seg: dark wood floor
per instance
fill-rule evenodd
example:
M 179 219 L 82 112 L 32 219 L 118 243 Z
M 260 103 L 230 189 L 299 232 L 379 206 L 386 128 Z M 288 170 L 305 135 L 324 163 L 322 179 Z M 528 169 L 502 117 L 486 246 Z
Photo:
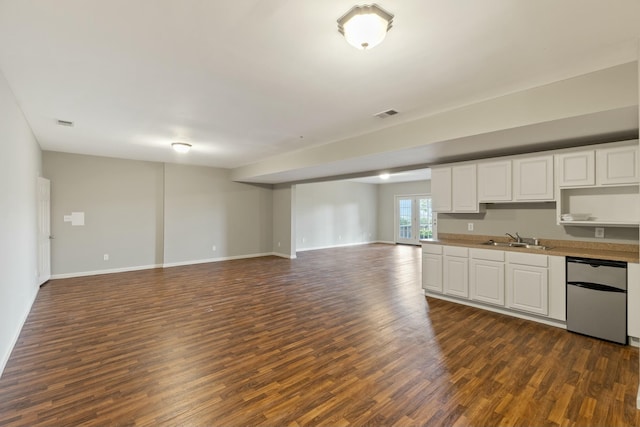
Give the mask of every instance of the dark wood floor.
M 638 350 L 584 337 L 555 328 L 429 298 L 420 293 L 420 249 L 405 246 L 371 245 L 300 253 L 297 261 L 270 257 L 53 281 L 42 288 L 0 382 L 0 426 L 200 425 L 204 426 L 401 425 L 640 425 L 640 417 L 635 405 L 638 382 Z

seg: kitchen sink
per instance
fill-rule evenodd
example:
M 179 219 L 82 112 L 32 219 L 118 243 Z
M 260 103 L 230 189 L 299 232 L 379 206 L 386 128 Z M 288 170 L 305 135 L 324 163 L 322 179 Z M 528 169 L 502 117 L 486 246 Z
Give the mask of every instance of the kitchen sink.
M 547 250 L 552 248 L 542 245 L 538 245 L 530 244 L 522 242 L 498 242 L 491 240 L 481 243 L 482 245 L 502 247 L 518 247 L 530 249 Z

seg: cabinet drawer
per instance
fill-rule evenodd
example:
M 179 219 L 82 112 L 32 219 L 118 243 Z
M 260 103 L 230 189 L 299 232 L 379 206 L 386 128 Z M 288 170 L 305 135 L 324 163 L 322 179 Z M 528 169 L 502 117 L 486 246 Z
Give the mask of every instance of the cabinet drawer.
M 507 259 L 509 263 L 514 264 L 519 264 L 532 266 L 543 267 L 548 267 L 548 259 L 546 255 L 532 254 L 526 253 L 512 252 L 507 253 Z
M 470 257 L 473 259 L 477 259 L 495 261 L 499 261 L 504 262 L 505 258 L 505 254 L 504 251 L 498 250 L 482 249 L 478 249 L 474 248 L 470 250 Z
M 464 247 L 445 246 L 444 249 L 444 255 L 460 257 L 468 257 L 468 248 Z
M 423 244 L 422 246 L 423 254 L 435 254 L 437 255 L 442 254 L 442 245 L 434 244 Z

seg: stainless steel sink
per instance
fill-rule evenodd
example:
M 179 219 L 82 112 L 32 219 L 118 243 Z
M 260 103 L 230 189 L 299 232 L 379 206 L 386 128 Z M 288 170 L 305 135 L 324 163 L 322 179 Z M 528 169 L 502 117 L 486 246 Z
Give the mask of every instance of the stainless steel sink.
M 551 249 L 550 247 L 542 245 L 537 245 L 529 244 L 522 242 L 498 242 L 491 240 L 484 242 L 480 244 L 484 245 L 502 247 L 518 247 L 530 249 L 547 250 Z
M 506 242 L 498 242 L 491 240 L 485 242 L 483 242 L 482 245 L 496 246 L 507 247 L 511 246 L 510 243 Z

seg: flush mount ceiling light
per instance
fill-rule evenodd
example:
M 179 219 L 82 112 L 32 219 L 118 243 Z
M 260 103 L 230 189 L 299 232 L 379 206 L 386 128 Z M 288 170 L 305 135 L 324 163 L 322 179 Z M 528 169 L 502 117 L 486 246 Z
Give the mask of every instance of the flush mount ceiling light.
M 175 142 L 171 144 L 171 145 L 174 150 L 179 153 L 186 153 L 191 149 L 192 145 L 187 143 L 181 142 Z
M 380 179 L 384 180 L 388 180 L 390 178 L 390 174 L 388 173 L 381 173 L 379 176 Z
M 370 5 L 355 6 L 344 15 L 338 19 L 338 31 L 343 34 L 348 43 L 361 50 L 370 49 L 381 43 L 384 39 L 388 30 L 392 27 L 392 22 L 394 15 L 387 12 L 375 4 Z

